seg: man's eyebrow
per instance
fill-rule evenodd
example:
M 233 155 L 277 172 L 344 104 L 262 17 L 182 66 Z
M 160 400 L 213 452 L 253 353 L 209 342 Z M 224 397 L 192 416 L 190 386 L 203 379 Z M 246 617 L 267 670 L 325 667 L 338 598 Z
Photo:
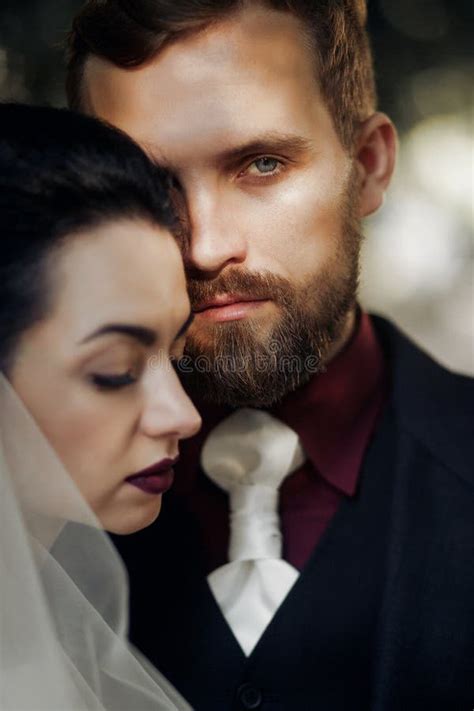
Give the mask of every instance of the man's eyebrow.
M 182 337 L 187 331 L 194 320 L 195 316 L 193 312 L 191 311 L 185 322 L 183 324 L 177 334 L 175 338 L 175 341 Z
M 156 342 L 157 336 L 156 332 L 150 329 L 144 327 L 127 324 L 112 323 L 102 326 L 80 341 L 80 345 L 87 343 L 99 337 L 111 334 L 117 334 L 126 336 L 131 338 L 146 346 L 151 346 Z
M 252 138 L 251 140 L 243 142 L 225 150 L 217 152 L 216 159 L 218 163 L 233 163 L 248 156 L 269 153 L 285 153 L 291 156 L 296 156 L 309 151 L 313 148 L 313 142 L 309 139 L 303 137 L 299 135 L 279 132 L 269 131 Z M 167 160 L 166 156 L 159 145 L 151 141 L 140 143 L 145 149 L 154 162 L 163 167 L 173 170 L 172 164 Z
M 263 134 L 229 149 L 223 151 L 218 154 L 218 161 L 230 163 L 249 156 L 268 153 L 278 153 L 289 154 L 289 157 L 298 155 L 309 151 L 312 147 L 312 141 L 298 135 L 275 132 L 267 132 Z

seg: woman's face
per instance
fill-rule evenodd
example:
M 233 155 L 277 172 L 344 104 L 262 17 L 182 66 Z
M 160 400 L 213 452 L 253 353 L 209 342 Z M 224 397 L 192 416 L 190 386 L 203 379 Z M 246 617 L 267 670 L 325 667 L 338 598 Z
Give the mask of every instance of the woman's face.
M 179 250 L 170 233 L 142 221 L 122 220 L 103 224 L 68 240 L 51 259 L 48 267 L 51 286 L 52 307 L 48 316 L 23 334 L 9 376 L 11 383 L 54 448 L 83 495 L 105 528 L 116 533 L 130 533 L 151 524 L 160 511 L 162 494 L 171 483 L 172 473 L 146 472 L 144 476 L 128 479 L 165 460 L 177 458 L 179 440 L 194 435 L 200 427 L 199 415 L 182 389 L 170 360 L 181 355 L 190 315 L 190 308 Z M 161 468 L 169 470 L 171 463 L 165 461 Z

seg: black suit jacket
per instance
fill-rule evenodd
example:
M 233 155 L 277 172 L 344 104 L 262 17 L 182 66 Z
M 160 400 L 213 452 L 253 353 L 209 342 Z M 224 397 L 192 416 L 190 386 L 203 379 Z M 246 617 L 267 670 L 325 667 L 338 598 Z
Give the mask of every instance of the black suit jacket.
M 131 639 L 199 711 L 253 710 L 274 711 L 469 711 L 474 710 L 474 567 L 473 380 L 445 371 L 382 318 L 373 319 L 388 361 L 392 378 L 391 395 L 365 457 L 357 496 L 343 502 L 297 581 L 248 659 L 243 655 L 214 600 L 206 582 L 202 548 L 196 521 L 179 498 L 168 493 L 158 523 L 135 535 L 114 539 L 128 567 L 131 581 Z

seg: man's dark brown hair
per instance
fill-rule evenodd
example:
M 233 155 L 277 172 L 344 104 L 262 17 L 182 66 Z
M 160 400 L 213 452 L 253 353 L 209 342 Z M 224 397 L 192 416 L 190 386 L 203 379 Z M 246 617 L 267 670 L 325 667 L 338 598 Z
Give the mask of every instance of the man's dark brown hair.
M 244 7 L 252 4 L 253 0 L 87 0 L 75 18 L 68 42 L 68 67 L 66 89 L 70 107 L 77 110 L 86 110 L 82 97 L 82 87 L 85 62 L 91 54 L 107 59 L 119 67 L 137 67 L 152 59 L 161 49 L 188 34 L 194 33 L 228 17 Z M 254 0 L 261 5 L 277 10 L 290 12 L 302 20 L 315 55 L 318 81 L 340 137 L 345 147 L 351 147 L 357 125 L 372 113 L 376 104 L 372 57 L 365 27 L 366 15 L 365 0 Z

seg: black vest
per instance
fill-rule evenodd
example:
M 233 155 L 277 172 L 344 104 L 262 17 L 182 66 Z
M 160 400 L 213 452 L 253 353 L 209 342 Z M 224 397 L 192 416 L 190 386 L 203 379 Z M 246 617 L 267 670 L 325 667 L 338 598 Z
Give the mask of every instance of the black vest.
M 356 497 L 344 500 L 298 579 L 249 658 L 245 657 L 213 598 L 207 584 L 196 522 L 177 498 L 167 494 L 158 523 L 135 535 L 114 539 L 128 567 L 131 581 L 131 639 L 198 711 L 256 710 L 269 711 L 469 711 L 474 708 L 474 477 L 472 473 L 472 382 L 441 369 L 384 321 L 376 319 L 376 326 L 392 368 L 393 394 L 367 452 Z

